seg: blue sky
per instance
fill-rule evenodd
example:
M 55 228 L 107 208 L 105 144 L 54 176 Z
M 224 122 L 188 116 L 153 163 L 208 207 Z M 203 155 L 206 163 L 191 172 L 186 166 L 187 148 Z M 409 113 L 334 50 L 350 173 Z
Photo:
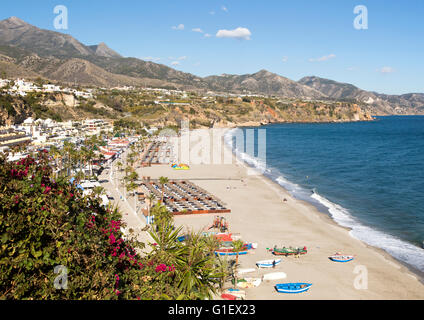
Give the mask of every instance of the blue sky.
M 219 1 L 215 0 L 145 1 L 51 0 L 36 1 L 16 0 L 3 2 L 0 12 L 0 19 L 16 16 L 40 28 L 54 30 L 53 21 L 55 17 L 53 10 L 56 5 L 65 5 L 68 9 L 68 29 L 58 31 L 70 34 L 83 43 L 89 45 L 103 42 L 124 56 L 148 59 L 200 76 L 226 73 L 231 74 L 245 74 L 265 69 L 297 81 L 304 76 L 313 75 L 354 84 L 362 89 L 391 94 L 400 94 L 412 92 L 424 92 L 424 40 L 424 0 L 395 1 L 373 0 L 299 0 L 295 1 L 279 0 L 260 1 L 238 0 Z M 356 16 L 353 9 L 358 5 L 366 5 L 368 13 L 368 30 L 355 30 L 353 23 Z

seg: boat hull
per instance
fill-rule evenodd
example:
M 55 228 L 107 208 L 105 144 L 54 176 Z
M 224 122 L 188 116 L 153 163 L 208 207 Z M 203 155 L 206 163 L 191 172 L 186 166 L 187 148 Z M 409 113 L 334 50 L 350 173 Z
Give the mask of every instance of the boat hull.
M 215 255 L 218 256 L 236 256 L 237 254 L 240 255 L 244 255 L 248 253 L 247 251 L 243 251 L 236 253 L 237 252 L 227 251 L 215 251 Z
M 239 276 L 240 275 L 248 273 L 254 272 L 257 270 L 254 268 L 247 268 L 245 269 L 240 269 L 238 272 Z
M 276 288 L 277 292 L 282 293 L 296 294 L 308 291 L 310 288 L 312 284 L 306 283 L 287 283 L 285 284 L 278 284 L 274 287 Z
M 353 260 L 355 258 L 352 256 L 330 256 L 329 259 L 335 262 L 341 262 L 343 263 L 348 262 Z
M 257 267 L 262 268 L 273 268 L 275 266 L 279 265 L 281 263 L 282 259 L 277 259 L 275 260 L 271 260 L 257 261 L 256 263 Z M 275 261 L 275 264 L 272 262 Z
M 227 294 L 235 296 L 238 299 L 244 299 L 246 298 L 246 294 L 245 291 L 239 289 L 235 289 L 231 288 L 224 291 L 224 294 Z
M 263 277 L 263 281 L 268 281 L 284 279 L 288 276 L 283 272 L 276 272 L 274 273 L 269 273 L 264 275 Z
M 257 287 L 261 284 L 262 280 L 261 278 L 245 278 L 244 281 L 239 281 L 237 282 L 237 286 L 241 288 L 250 288 Z

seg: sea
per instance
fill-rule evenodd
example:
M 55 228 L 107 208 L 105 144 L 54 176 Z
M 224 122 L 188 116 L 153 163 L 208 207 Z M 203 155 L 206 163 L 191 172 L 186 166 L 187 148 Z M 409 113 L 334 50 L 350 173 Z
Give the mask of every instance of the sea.
M 260 169 L 263 174 L 289 191 L 295 198 L 309 202 L 340 225 L 351 229 L 350 235 L 370 245 L 384 250 L 396 259 L 417 271 L 424 272 L 424 116 L 388 116 L 376 117 L 375 121 L 341 123 L 309 123 L 275 124 L 259 127 L 233 129 L 227 132 L 225 139 L 237 157 L 253 167 Z M 235 135 L 242 133 L 245 137 L 252 136 L 243 143 L 236 143 Z

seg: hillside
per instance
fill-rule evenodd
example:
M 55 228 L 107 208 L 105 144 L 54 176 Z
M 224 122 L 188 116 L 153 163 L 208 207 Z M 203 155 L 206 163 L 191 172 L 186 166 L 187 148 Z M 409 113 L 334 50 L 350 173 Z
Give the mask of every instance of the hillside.
M 155 87 L 188 90 L 199 92 L 213 91 L 224 94 L 231 93 L 241 94 L 245 93 L 306 100 L 341 101 L 359 104 L 369 112 L 376 115 L 395 114 L 424 114 L 424 94 L 414 93 L 396 96 L 380 94 L 359 89 L 353 85 L 315 77 L 306 77 L 297 82 L 265 70 L 252 74 L 211 76 L 202 78 L 192 74 L 176 70 L 165 65 L 129 57 L 123 57 L 102 42 L 96 45 L 85 45 L 69 35 L 37 28 L 16 17 L 0 21 L 0 72 L 11 78 L 23 77 L 33 79 L 41 77 L 53 81 L 69 84 L 110 88 L 120 86 Z
M 330 98 L 335 100 L 356 101 L 360 103 L 364 103 L 369 111 L 376 115 L 399 114 L 424 114 L 424 94 L 420 93 L 414 93 L 402 95 L 388 95 L 371 92 L 360 89 L 350 84 L 337 82 L 332 80 L 315 77 L 305 77 L 299 80 L 299 83 L 308 86 L 321 92 Z
M 217 91 L 242 93 L 247 91 L 258 94 L 282 96 L 292 98 L 317 99 L 322 99 L 327 97 L 324 94 L 314 89 L 289 79 L 270 72 L 266 70 L 262 70 L 254 74 L 239 75 L 227 75 L 206 77 L 205 80 L 208 82 L 211 89 Z

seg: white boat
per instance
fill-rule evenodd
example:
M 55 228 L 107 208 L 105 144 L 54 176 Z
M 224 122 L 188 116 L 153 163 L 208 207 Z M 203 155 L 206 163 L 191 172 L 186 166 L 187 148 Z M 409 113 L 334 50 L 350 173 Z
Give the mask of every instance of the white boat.
M 287 277 L 286 273 L 282 272 L 272 272 L 274 273 L 270 273 L 263 275 L 263 281 L 268 281 L 284 279 Z
M 337 255 L 330 256 L 329 259 L 336 262 L 348 262 L 353 260 L 354 258 L 355 257 L 351 255 L 347 255 L 335 254 Z
M 237 286 L 241 288 L 248 288 L 257 287 L 261 284 L 262 280 L 261 278 L 243 278 L 245 279 L 241 279 L 237 282 Z
M 256 271 L 256 269 L 254 268 L 247 268 L 243 269 L 240 269 L 238 272 L 239 275 L 249 273 Z
M 271 268 L 275 266 L 276 266 L 281 263 L 282 259 L 275 259 L 271 260 L 267 260 L 257 261 L 256 264 L 259 268 Z
M 246 292 L 243 290 L 231 288 L 226 290 L 225 289 L 224 293 L 233 295 L 237 297 L 237 298 L 244 299 L 246 298 Z

